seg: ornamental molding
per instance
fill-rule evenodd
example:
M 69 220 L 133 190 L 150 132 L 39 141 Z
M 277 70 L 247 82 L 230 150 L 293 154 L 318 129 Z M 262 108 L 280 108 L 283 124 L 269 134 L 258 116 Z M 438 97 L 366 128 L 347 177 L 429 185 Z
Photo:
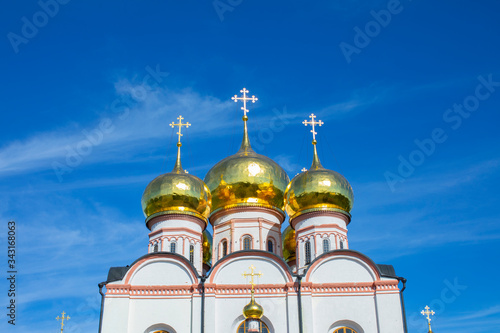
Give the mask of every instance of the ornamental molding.
M 301 292 L 313 296 L 325 296 L 339 294 L 356 294 L 395 293 L 399 293 L 398 280 L 388 280 L 386 281 L 341 283 L 329 283 L 317 284 L 309 282 L 303 282 L 301 286 Z M 183 296 L 188 297 L 201 295 L 202 291 L 202 284 L 163 286 L 134 286 L 127 284 L 111 284 L 106 286 L 106 297 L 120 297 L 139 298 L 143 297 L 176 298 Z M 249 297 L 252 289 L 248 284 L 213 284 L 207 283 L 205 286 L 205 292 L 206 296 L 224 297 Z M 255 292 L 257 297 L 261 296 L 272 297 L 285 297 L 288 293 L 298 293 L 298 282 L 291 282 L 284 284 L 264 284 L 255 286 Z
M 296 224 L 306 219 L 310 219 L 319 216 L 329 216 L 339 218 L 345 221 L 345 222 L 347 226 L 350 222 L 350 216 L 345 215 L 345 213 L 343 213 L 335 211 L 324 210 L 320 209 L 320 210 L 308 212 L 302 214 L 293 218 L 292 217 L 291 223 L 293 228 L 295 229 Z

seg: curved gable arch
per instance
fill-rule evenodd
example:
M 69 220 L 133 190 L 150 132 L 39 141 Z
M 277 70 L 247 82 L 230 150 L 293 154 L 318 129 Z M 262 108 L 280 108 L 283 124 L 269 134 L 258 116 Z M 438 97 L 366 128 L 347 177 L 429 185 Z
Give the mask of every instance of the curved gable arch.
M 281 283 L 285 284 L 293 281 L 292 273 L 286 263 L 281 258 L 270 252 L 258 250 L 240 251 L 234 252 L 219 260 L 209 273 L 208 279 L 208 283 L 234 284 L 245 284 L 245 280 L 241 276 L 244 270 L 248 271 L 248 267 L 252 264 L 256 267 L 257 271 L 267 271 L 261 279 L 261 284 L 272 283 Z M 263 265 L 258 267 L 257 261 L 260 261 Z
M 123 280 L 124 284 L 139 285 L 174 285 L 193 284 L 198 283 L 198 275 L 193 266 L 184 257 L 174 253 L 163 252 L 145 256 L 134 262 L 126 274 Z
M 379 269 L 375 263 L 371 259 L 356 251 L 350 250 L 335 250 L 323 254 L 315 259 L 309 266 L 305 274 L 305 282 L 316 282 L 323 283 L 327 281 L 334 282 L 366 282 L 379 281 L 381 276 Z

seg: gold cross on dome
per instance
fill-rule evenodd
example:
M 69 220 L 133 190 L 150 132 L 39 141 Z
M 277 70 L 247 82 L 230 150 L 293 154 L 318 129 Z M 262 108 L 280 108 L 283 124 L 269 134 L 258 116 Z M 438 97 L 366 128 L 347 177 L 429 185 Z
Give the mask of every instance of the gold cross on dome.
M 63 332 L 64 322 L 64 320 L 69 320 L 70 318 L 69 316 L 65 316 L 66 313 L 63 310 L 61 318 L 60 316 L 56 317 L 56 320 L 61 320 L 61 332 Z
M 309 171 L 305 168 L 302 168 L 301 171 L 304 172 Z
M 252 264 L 249 268 L 251 271 L 251 273 L 242 273 L 243 277 L 251 277 L 251 279 L 250 283 L 252 287 L 252 293 L 254 290 L 254 288 L 256 284 L 254 281 L 254 276 L 261 277 L 264 275 L 261 272 L 257 273 L 254 272 L 255 268 Z
M 426 316 L 426 318 L 428 321 L 429 328 L 429 332 L 431 332 L 431 320 L 430 315 L 434 315 L 436 313 L 432 310 L 430 310 L 429 306 L 425 306 L 425 312 L 423 309 L 421 312 L 422 315 Z
M 184 123 L 182 123 L 183 118 L 184 119 L 180 114 L 177 118 L 179 121 L 180 122 L 176 124 L 173 122 L 169 125 L 173 128 L 176 126 L 178 126 L 179 129 L 177 133 L 178 135 L 178 142 L 182 141 L 181 140 L 181 136 L 183 136 L 183 134 L 181 132 L 182 126 L 184 126 L 187 128 L 192 125 L 188 122 Z
M 248 101 L 252 101 L 252 103 L 255 103 L 258 99 L 253 94 L 251 98 L 246 96 L 246 95 L 249 91 L 245 88 L 244 88 L 239 92 L 243 93 L 243 97 L 239 97 L 236 95 L 234 95 L 231 99 L 235 101 L 236 103 L 241 100 L 242 102 L 243 100 L 243 107 L 240 108 L 244 111 L 244 117 L 246 117 L 246 113 L 250 111 L 246 108 L 246 102 Z
M 302 123 L 306 126 L 311 125 L 312 127 L 311 133 L 313 134 L 313 141 L 316 141 L 315 136 L 317 133 L 315 130 L 315 125 L 321 126 L 325 123 L 320 120 L 316 121 L 315 122 L 316 115 L 312 114 L 309 116 L 311 119 L 311 121 L 304 120 Z

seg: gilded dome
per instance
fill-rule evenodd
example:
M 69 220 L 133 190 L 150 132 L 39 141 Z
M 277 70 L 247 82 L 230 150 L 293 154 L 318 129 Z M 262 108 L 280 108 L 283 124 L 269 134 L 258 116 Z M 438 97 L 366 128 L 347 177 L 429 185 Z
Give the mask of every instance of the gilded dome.
M 284 170 L 275 162 L 268 157 L 255 153 L 250 145 L 247 132 L 247 116 L 243 117 L 244 123 L 244 135 L 241 147 L 237 153 L 222 160 L 209 170 L 204 180 L 210 190 L 212 197 L 212 214 L 220 210 L 234 207 L 247 206 L 265 207 L 275 209 L 283 214 L 284 204 L 284 193 L 289 180 L 288 176 Z
M 193 175 L 186 173 L 182 168 L 180 161 L 180 141 L 178 144 L 178 154 L 176 164 L 172 172 L 163 174 L 157 177 L 149 183 L 144 192 L 141 201 L 143 211 L 146 217 L 146 222 L 152 218 L 159 215 L 176 213 L 194 216 L 200 218 L 206 222 L 211 210 L 211 197 L 209 189 L 201 179 Z
M 203 263 L 209 266 L 211 266 L 212 254 L 212 247 L 213 239 L 211 234 L 206 230 L 204 230 L 202 234 L 203 240 L 202 246 L 203 254 Z
M 352 189 L 346 178 L 337 172 L 323 168 L 317 155 L 316 146 L 316 141 L 313 140 L 314 154 L 313 163 L 310 169 L 294 177 L 288 185 L 285 193 L 286 211 L 289 216 L 290 220 L 305 213 L 315 211 L 336 211 L 341 212 L 350 216 L 354 198 Z
M 264 311 L 263 307 L 256 302 L 255 302 L 253 293 L 254 293 L 252 289 L 252 295 L 250 303 L 249 303 L 245 306 L 243 310 L 243 314 L 247 320 L 249 318 L 253 319 L 259 319 L 263 316 L 264 312 Z
M 288 262 L 296 259 L 296 247 L 295 230 L 289 225 L 283 232 L 282 237 L 282 241 L 283 257 L 286 262 Z

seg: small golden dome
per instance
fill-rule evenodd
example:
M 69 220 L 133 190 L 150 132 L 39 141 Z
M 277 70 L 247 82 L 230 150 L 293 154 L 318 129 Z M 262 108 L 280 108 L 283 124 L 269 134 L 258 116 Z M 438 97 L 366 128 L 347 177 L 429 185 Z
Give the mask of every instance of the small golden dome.
M 141 201 L 143 211 L 146 217 L 146 223 L 152 218 L 160 215 L 169 214 L 183 214 L 198 217 L 206 222 L 210 214 L 211 206 L 211 197 L 209 189 L 201 179 L 184 171 L 181 165 L 180 158 L 180 151 L 181 143 L 178 141 L 178 151 L 176 164 L 172 172 L 163 174 L 157 177 L 149 183 L 144 192 Z
M 289 181 L 288 175 L 276 162 L 265 156 L 255 153 L 250 145 L 247 132 L 247 121 L 248 117 L 243 117 L 244 123 L 244 132 L 243 141 L 241 147 L 237 153 L 222 160 L 209 170 L 204 180 L 211 192 L 212 198 L 212 214 L 223 209 L 242 206 L 265 207 L 275 209 L 283 214 L 284 204 L 284 192 Z
M 283 257 L 286 262 L 288 262 L 296 259 L 296 247 L 295 230 L 289 225 L 283 232 L 282 237 L 282 241 Z
M 252 318 L 250 319 L 259 319 L 263 316 L 264 312 L 264 310 L 261 305 L 260 305 L 254 300 L 253 291 L 252 292 L 252 297 L 250 303 L 249 303 L 245 306 L 243 310 L 243 314 L 246 319 Z
M 203 263 L 209 266 L 211 266 L 212 254 L 212 247 L 213 239 L 211 234 L 206 230 L 204 230 L 202 234 L 203 240 L 202 246 L 203 254 Z
M 305 213 L 315 211 L 338 211 L 350 216 L 354 198 L 352 189 L 347 179 L 337 172 L 323 168 L 317 155 L 316 142 L 314 139 L 314 156 L 312 165 L 309 170 L 294 177 L 288 185 L 285 193 L 286 211 L 289 215 L 290 221 L 299 216 Z

